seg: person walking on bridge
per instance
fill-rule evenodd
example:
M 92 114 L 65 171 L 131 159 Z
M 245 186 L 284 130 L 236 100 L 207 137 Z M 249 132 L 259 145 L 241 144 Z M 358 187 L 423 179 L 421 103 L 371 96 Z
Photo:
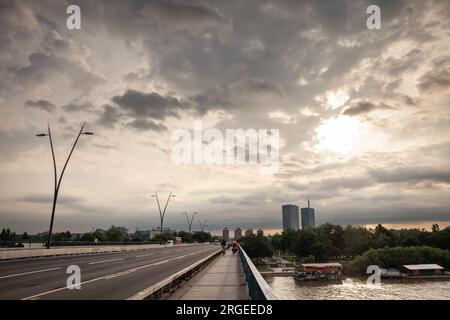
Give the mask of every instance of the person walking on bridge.
M 222 254 L 225 255 L 226 240 L 225 242 L 224 238 L 221 243 L 222 249 Z
M 237 240 L 233 240 L 231 246 L 232 244 L 232 248 L 233 256 L 237 251 Z

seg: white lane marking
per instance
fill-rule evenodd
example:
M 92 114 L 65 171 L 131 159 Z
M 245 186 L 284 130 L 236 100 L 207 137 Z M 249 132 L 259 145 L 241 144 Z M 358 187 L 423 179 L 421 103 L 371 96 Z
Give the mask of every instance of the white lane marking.
M 110 276 L 105 277 L 105 280 L 107 280 L 117 277 L 128 274 L 132 273 L 138 270 L 135 269 L 131 269 L 123 272 L 120 272 L 116 274 L 114 274 Z
M 81 285 L 101 280 L 111 279 L 116 277 L 134 272 L 142 269 L 161 264 L 166 263 L 173 260 L 183 258 L 192 255 L 201 253 L 210 249 L 203 250 L 194 252 L 178 257 L 171 258 L 166 260 L 160 261 L 146 265 L 131 269 L 116 273 L 96 278 L 82 282 L 78 284 L 73 285 L 59 288 L 45 292 L 41 293 L 21 299 L 22 300 L 33 300 L 38 298 L 42 296 L 57 292 L 67 289 L 69 289 L 77 285 Z
M 123 260 L 123 258 L 116 258 L 118 259 L 114 259 L 99 261 L 87 263 L 90 265 L 98 264 L 103 263 L 116 261 Z
M 56 270 L 62 269 L 62 267 L 57 267 L 59 268 L 52 268 L 40 270 L 33 271 L 27 272 L 16 274 L 8 275 L 4 276 L 0 276 L 0 279 L 2 279 L 14 277 L 25 275 L 31 274 L 44 272 Z
M 155 253 L 150 253 L 152 254 L 148 254 L 140 255 L 136 256 L 137 258 L 151 256 L 155 255 Z

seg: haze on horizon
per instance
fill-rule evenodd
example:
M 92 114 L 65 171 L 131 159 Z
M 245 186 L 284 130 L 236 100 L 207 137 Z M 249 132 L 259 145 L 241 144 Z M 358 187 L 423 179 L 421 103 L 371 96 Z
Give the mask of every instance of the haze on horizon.
M 197 211 L 217 229 L 228 227 L 275 229 L 281 228 L 281 205 L 292 202 L 304 207 L 308 196 L 315 210 L 317 223 L 373 225 L 380 223 L 399 226 L 421 226 L 437 222 L 445 226 L 450 222 L 450 108 L 450 3 L 446 1 L 174 1 L 86 1 L 30 1 L 0 0 L 0 227 L 8 227 L 17 232 L 41 232 L 47 230 L 51 211 L 53 174 L 48 140 L 34 137 L 51 125 L 60 170 L 81 122 L 87 121 L 87 130 L 96 132 L 94 137 L 82 137 L 63 180 L 55 221 L 55 231 L 84 232 L 113 225 L 144 229 L 158 225 L 157 205 L 150 195 L 156 190 L 163 200 L 171 190 L 178 196 L 169 204 L 165 225 L 185 230 L 185 217 L 179 213 Z M 280 130 L 280 169 L 276 175 L 260 176 L 258 166 L 173 165 L 170 155 L 173 145 L 170 134 L 178 128 L 192 128 L 194 120 L 201 120 L 204 126 L 225 129 L 274 128 Z M 72 3 L 81 7 L 82 30 L 66 29 L 66 9 Z M 368 30 L 366 7 L 372 4 L 380 5 L 382 30 Z

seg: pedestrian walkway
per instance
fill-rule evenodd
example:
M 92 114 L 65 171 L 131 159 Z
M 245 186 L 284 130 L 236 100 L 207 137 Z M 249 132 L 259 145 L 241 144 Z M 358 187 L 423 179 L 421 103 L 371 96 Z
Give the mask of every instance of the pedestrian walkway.
M 218 257 L 198 279 L 192 279 L 193 283 L 189 285 L 188 289 L 177 298 L 180 300 L 247 300 L 249 297 L 240 259 L 237 252 L 234 256 L 230 250 L 227 250 L 225 255 Z

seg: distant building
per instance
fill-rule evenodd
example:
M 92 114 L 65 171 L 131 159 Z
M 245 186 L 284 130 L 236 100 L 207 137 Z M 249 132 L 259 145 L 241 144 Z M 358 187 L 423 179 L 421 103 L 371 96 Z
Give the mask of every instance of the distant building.
M 241 227 L 240 229 L 239 227 L 235 229 L 234 233 L 234 237 L 236 240 L 240 240 L 238 239 L 242 238 L 242 232 Z
M 314 208 L 312 208 L 311 209 L 309 199 L 308 202 L 308 207 L 306 208 L 301 208 L 301 217 L 302 229 L 311 228 L 311 227 L 314 228 L 315 226 L 315 212 Z
M 264 234 L 263 229 L 259 228 L 261 229 L 258 229 L 256 234 L 258 235 L 256 236 L 264 236 Z
M 136 232 L 134 234 L 135 237 L 143 241 L 148 241 L 150 238 L 150 231 L 138 230 L 136 230 Z
M 228 241 L 229 241 L 229 231 L 227 227 L 226 227 L 223 229 L 222 238 L 223 236 L 223 240 Z
M 283 231 L 292 230 L 298 230 L 299 228 L 299 209 L 297 205 L 289 204 L 282 206 L 282 215 Z
M 253 236 L 254 234 L 253 229 L 250 228 L 245 231 L 245 235 L 246 237 Z
M 161 233 L 161 229 L 159 226 L 155 228 L 152 228 L 152 230 L 150 230 L 149 237 L 151 239 L 155 238 L 155 237 L 160 235 Z M 169 229 L 171 228 L 163 228 L 163 234 L 166 233 L 171 233 L 173 237 L 173 235 L 177 232 L 174 230 Z

